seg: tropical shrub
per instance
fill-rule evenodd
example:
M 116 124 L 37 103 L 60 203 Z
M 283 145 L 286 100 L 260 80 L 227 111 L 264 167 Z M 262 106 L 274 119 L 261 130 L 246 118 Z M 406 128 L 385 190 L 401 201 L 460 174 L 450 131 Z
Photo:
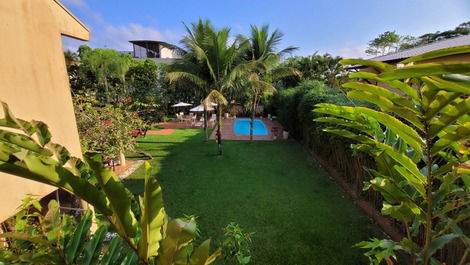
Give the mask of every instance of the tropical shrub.
M 361 242 L 357 246 L 370 250 L 366 253 L 372 265 L 397 259 L 396 252 L 408 253 L 411 264 L 440 264 L 446 260 L 439 261 L 435 253 L 452 241 L 459 241 L 464 250 L 458 264 L 466 264 L 470 250 L 470 240 L 461 227 L 470 217 L 469 207 L 470 201 L 469 193 L 470 181 L 468 142 L 470 134 L 470 84 L 469 79 L 470 63 L 454 62 L 426 63 L 425 61 L 455 54 L 470 52 L 470 47 L 464 46 L 431 52 L 404 60 L 396 66 L 375 61 L 355 59 L 343 60 L 343 64 L 363 65 L 374 69 L 374 72 L 361 72 L 349 74 L 349 78 L 358 78 L 368 82 L 348 82 L 342 86 L 349 90 L 348 97 L 374 103 L 378 109 L 359 106 L 342 106 L 324 103 L 318 104 L 315 112 L 328 115 L 314 120 L 337 125 L 323 130 L 355 141 L 354 149 L 369 154 L 375 159 L 376 169 L 368 169 L 371 179 L 365 183 L 364 189 L 373 189 L 379 192 L 383 197 L 382 213 L 400 221 L 406 234 L 401 241 L 371 239 L 367 242 Z
M 120 157 L 122 164 L 124 159 L 122 156 L 125 151 L 135 151 L 135 140 L 131 133 L 134 130 L 144 128 L 144 124 L 137 113 L 126 109 L 107 104 L 105 105 L 99 105 L 95 99 L 94 94 L 90 92 L 74 94 L 74 107 L 82 150 L 102 153 L 108 158 L 113 160 Z
M 305 137 L 304 133 L 307 130 L 321 128 L 321 123 L 315 123 L 311 120 L 319 115 L 312 112 L 311 110 L 316 103 L 327 102 L 343 105 L 365 104 L 356 100 L 348 99 L 342 91 L 334 88 L 329 87 L 322 82 L 317 80 L 305 80 L 296 87 L 282 90 L 275 94 L 271 99 L 270 107 L 281 123 L 285 130 L 289 131 L 289 135 L 301 140 Z
M 164 69 L 168 66 L 164 64 L 156 64 L 150 58 L 143 61 L 133 61 L 126 76 L 128 91 L 126 99 L 124 103 L 130 110 L 136 112 L 139 116 L 146 124 L 148 128 L 154 123 L 163 121 L 167 113 L 167 107 L 170 96 L 168 92 L 168 82 L 165 77 L 166 73 Z
M 210 255 L 210 240 L 205 241 L 196 247 L 193 243 L 197 234 L 197 228 L 194 218 L 178 219 L 170 219 L 166 216 L 163 204 L 162 191 L 155 177 L 151 176 L 151 164 L 145 163 L 144 191 L 137 201 L 113 172 L 103 166 L 102 156 L 96 153 L 85 153 L 85 161 L 71 156 L 66 148 L 58 144 L 51 142 L 51 135 L 46 124 L 36 121 L 30 122 L 16 118 L 10 111 L 7 105 L 2 102 L 5 116 L 0 122 L 0 172 L 14 175 L 60 188 L 73 194 L 92 205 L 102 218 L 106 220 L 137 257 L 140 263 L 164 265 L 169 264 L 211 264 L 221 252 L 217 251 Z
M 281 79 L 278 85 L 284 88 L 288 88 L 298 86 L 302 81 L 309 80 L 317 80 L 322 82 L 331 87 L 340 88 L 342 83 L 344 83 L 347 76 L 346 71 L 343 66 L 339 63 L 342 58 L 337 56 L 336 57 L 329 54 L 321 55 L 316 53 L 309 56 L 301 56 L 291 57 L 278 66 L 281 68 L 289 67 L 297 70 L 303 74 L 300 76 L 286 76 Z

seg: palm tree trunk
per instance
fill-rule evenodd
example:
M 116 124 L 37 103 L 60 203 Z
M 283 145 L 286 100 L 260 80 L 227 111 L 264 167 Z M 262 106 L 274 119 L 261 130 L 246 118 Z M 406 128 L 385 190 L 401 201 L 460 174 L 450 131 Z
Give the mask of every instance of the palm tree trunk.
M 220 105 L 220 103 L 217 108 L 217 131 L 216 135 L 217 137 L 218 155 L 222 155 L 222 146 L 221 129 L 221 115 L 222 109 Z

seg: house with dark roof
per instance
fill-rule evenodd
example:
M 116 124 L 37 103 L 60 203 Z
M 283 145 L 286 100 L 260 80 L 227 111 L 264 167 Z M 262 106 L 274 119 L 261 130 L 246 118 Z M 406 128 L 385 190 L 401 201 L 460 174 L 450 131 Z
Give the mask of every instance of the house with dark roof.
M 470 46 L 470 35 L 465 35 L 452 38 L 446 39 L 423 45 L 403 50 L 393 53 L 385 55 L 372 58 L 370 59 L 372 60 L 384 62 L 394 64 L 411 57 L 423 54 L 429 52 L 441 49 L 454 47 L 461 46 Z M 470 53 L 465 54 L 452 55 L 433 60 L 422 62 L 448 61 L 466 61 L 470 62 Z
M 138 60 L 152 59 L 157 63 L 172 63 L 177 60 L 182 58 L 182 54 L 181 49 L 176 46 L 162 41 L 148 40 L 132 40 L 128 41 L 133 45 L 133 51 L 130 53 L 132 57 Z

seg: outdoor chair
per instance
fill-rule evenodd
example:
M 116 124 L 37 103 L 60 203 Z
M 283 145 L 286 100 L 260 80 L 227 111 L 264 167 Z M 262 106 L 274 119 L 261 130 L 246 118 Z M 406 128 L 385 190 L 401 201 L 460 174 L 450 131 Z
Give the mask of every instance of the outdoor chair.
M 196 118 L 195 117 L 194 127 L 203 127 L 204 121 L 204 117 L 201 117 L 198 122 Z
M 184 120 L 183 116 L 181 114 L 177 114 L 177 118 L 179 122 L 183 122 Z

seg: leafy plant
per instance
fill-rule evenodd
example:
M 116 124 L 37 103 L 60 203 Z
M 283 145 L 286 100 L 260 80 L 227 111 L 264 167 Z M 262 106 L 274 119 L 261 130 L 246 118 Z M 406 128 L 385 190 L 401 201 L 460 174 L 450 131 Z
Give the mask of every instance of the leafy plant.
M 459 240 L 465 249 L 459 264 L 464 264 L 470 252 L 470 240 L 460 227 L 470 216 L 469 207 L 470 172 L 469 165 L 468 139 L 470 135 L 470 102 L 469 63 L 455 62 L 428 63 L 424 61 L 449 55 L 470 52 L 469 46 L 439 50 L 406 59 L 396 66 L 375 61 L 355 59 L 343 60 L 342 64 L 358 64 L 373 68 L 375 72 L 360 72 L 350 74 L 350 78 L 361 78 L 369 82 L 349 82 L 342 86 L 349 90 L 348 97 L 369 102 L 378 106 L 378 111 L 368 107 L 342 106 L 331 104 L 318 104 L 314 111 L 329 115 L 315 120 L 337 125 L 324 130 L 359 142 L 353 148 L 369 154 L 376 160 L 377 170 L 368 169 L 372 179 L 365 183 L 364 189 L 374 189 L 382 194 L 384 200 L 382 213 L 388 215 L 402 223 L 406 236 L 399 242 L 388 240 L 376 240 L 358 243 L 359 247 L 370 249 L 366 254 L 374 265 L 391 258 L 396 259 L 396 251 L 402 251 L 409 254 L 412 264 L 437 264 L 436 252 L 453 240 Z
M 235 260 L 239 264 L 248 264 L 251 259 L 250 249 L 252 241 L 251 237 L 255 233 L 250 233 L 246 232 L 237 224 L 232 222 L 226 226 L 223 230 L 224 234 L 224 239 L 222 245 L 222 249 L 225 260 Z
M 109 264 L 134 264 L 137 260 L 137 255 L 126 245 L 122 239 L 114 234 L 109 232 L 109 224 L 103 223 L 97 228 L 95 232 L 91 232 L 92 216 L 91 210 L 87 210 L 79 222 L 77 223 L 72 216 L 65 214 L 60 214 L 60 210 L 58 204 L 54 199 L 49 202 L 47 214 L 43 215 L 40 213 L 41 207 L 38 208 L 38 204 L 32 204 L 36 210 L 33 218 L 21 214 L 26 211 L 31 211 L 29 204 L 24 204 L 20 212 L 15 217 L 16 220 L 13 231 L 0 234 L 0 237 L 7 239 L 8 247 L 0 250 L 0 261 L 7 262 L 14 264 L 18 263 L 41 264 L 78 264 L 85 265 L 98 264 L 102 265 Z M 27 201 L 31 201 L 31 198 L 26 198 Z
M 86 91 L 83 93 L 78 93 L 74 95 L 74 107 L 82 150 L 103 153 L 107 158 L 114 159 L 119 157 L 121 161 L 121 165 L 125 165 L 124 151 L 135 151 L 135 140 L 132 136 L 131 131 L 138 129 L 145 128 L 144 124 L 137 113 L 118 107 L 111 105 L 100 105 L 95 99 L 94 93 L 90 91 Z
M 197 247 L 192 244 L 196 236 L 196 224 L 194 219 L 177 219 L 169 220 L 165 213 L 163 205 L 162 191 L 156 180 L 151 174 L 151 166 L 146 162 L 144 192 L 137 202 L 114 173 L 104 167 L 101 155 L 94 153 L 87 153 L 84 161 L 71 155 L 63 146 L 51 142 L 51 135 L 46 124 L 36 121 L 30 122 L 15 118 L 6 103 L 2 103 L 5 116 L 0 122 L 0 171 L 9 174 L 51 185 L 67 191 L 77 196 L 90 204 L 112 227 L 143 264 L 211 264 L 219 254 L 220 250 L 210 255 L 210 240 L 205 241 Z M 85 243 L 78 239 L 77 244 Z

